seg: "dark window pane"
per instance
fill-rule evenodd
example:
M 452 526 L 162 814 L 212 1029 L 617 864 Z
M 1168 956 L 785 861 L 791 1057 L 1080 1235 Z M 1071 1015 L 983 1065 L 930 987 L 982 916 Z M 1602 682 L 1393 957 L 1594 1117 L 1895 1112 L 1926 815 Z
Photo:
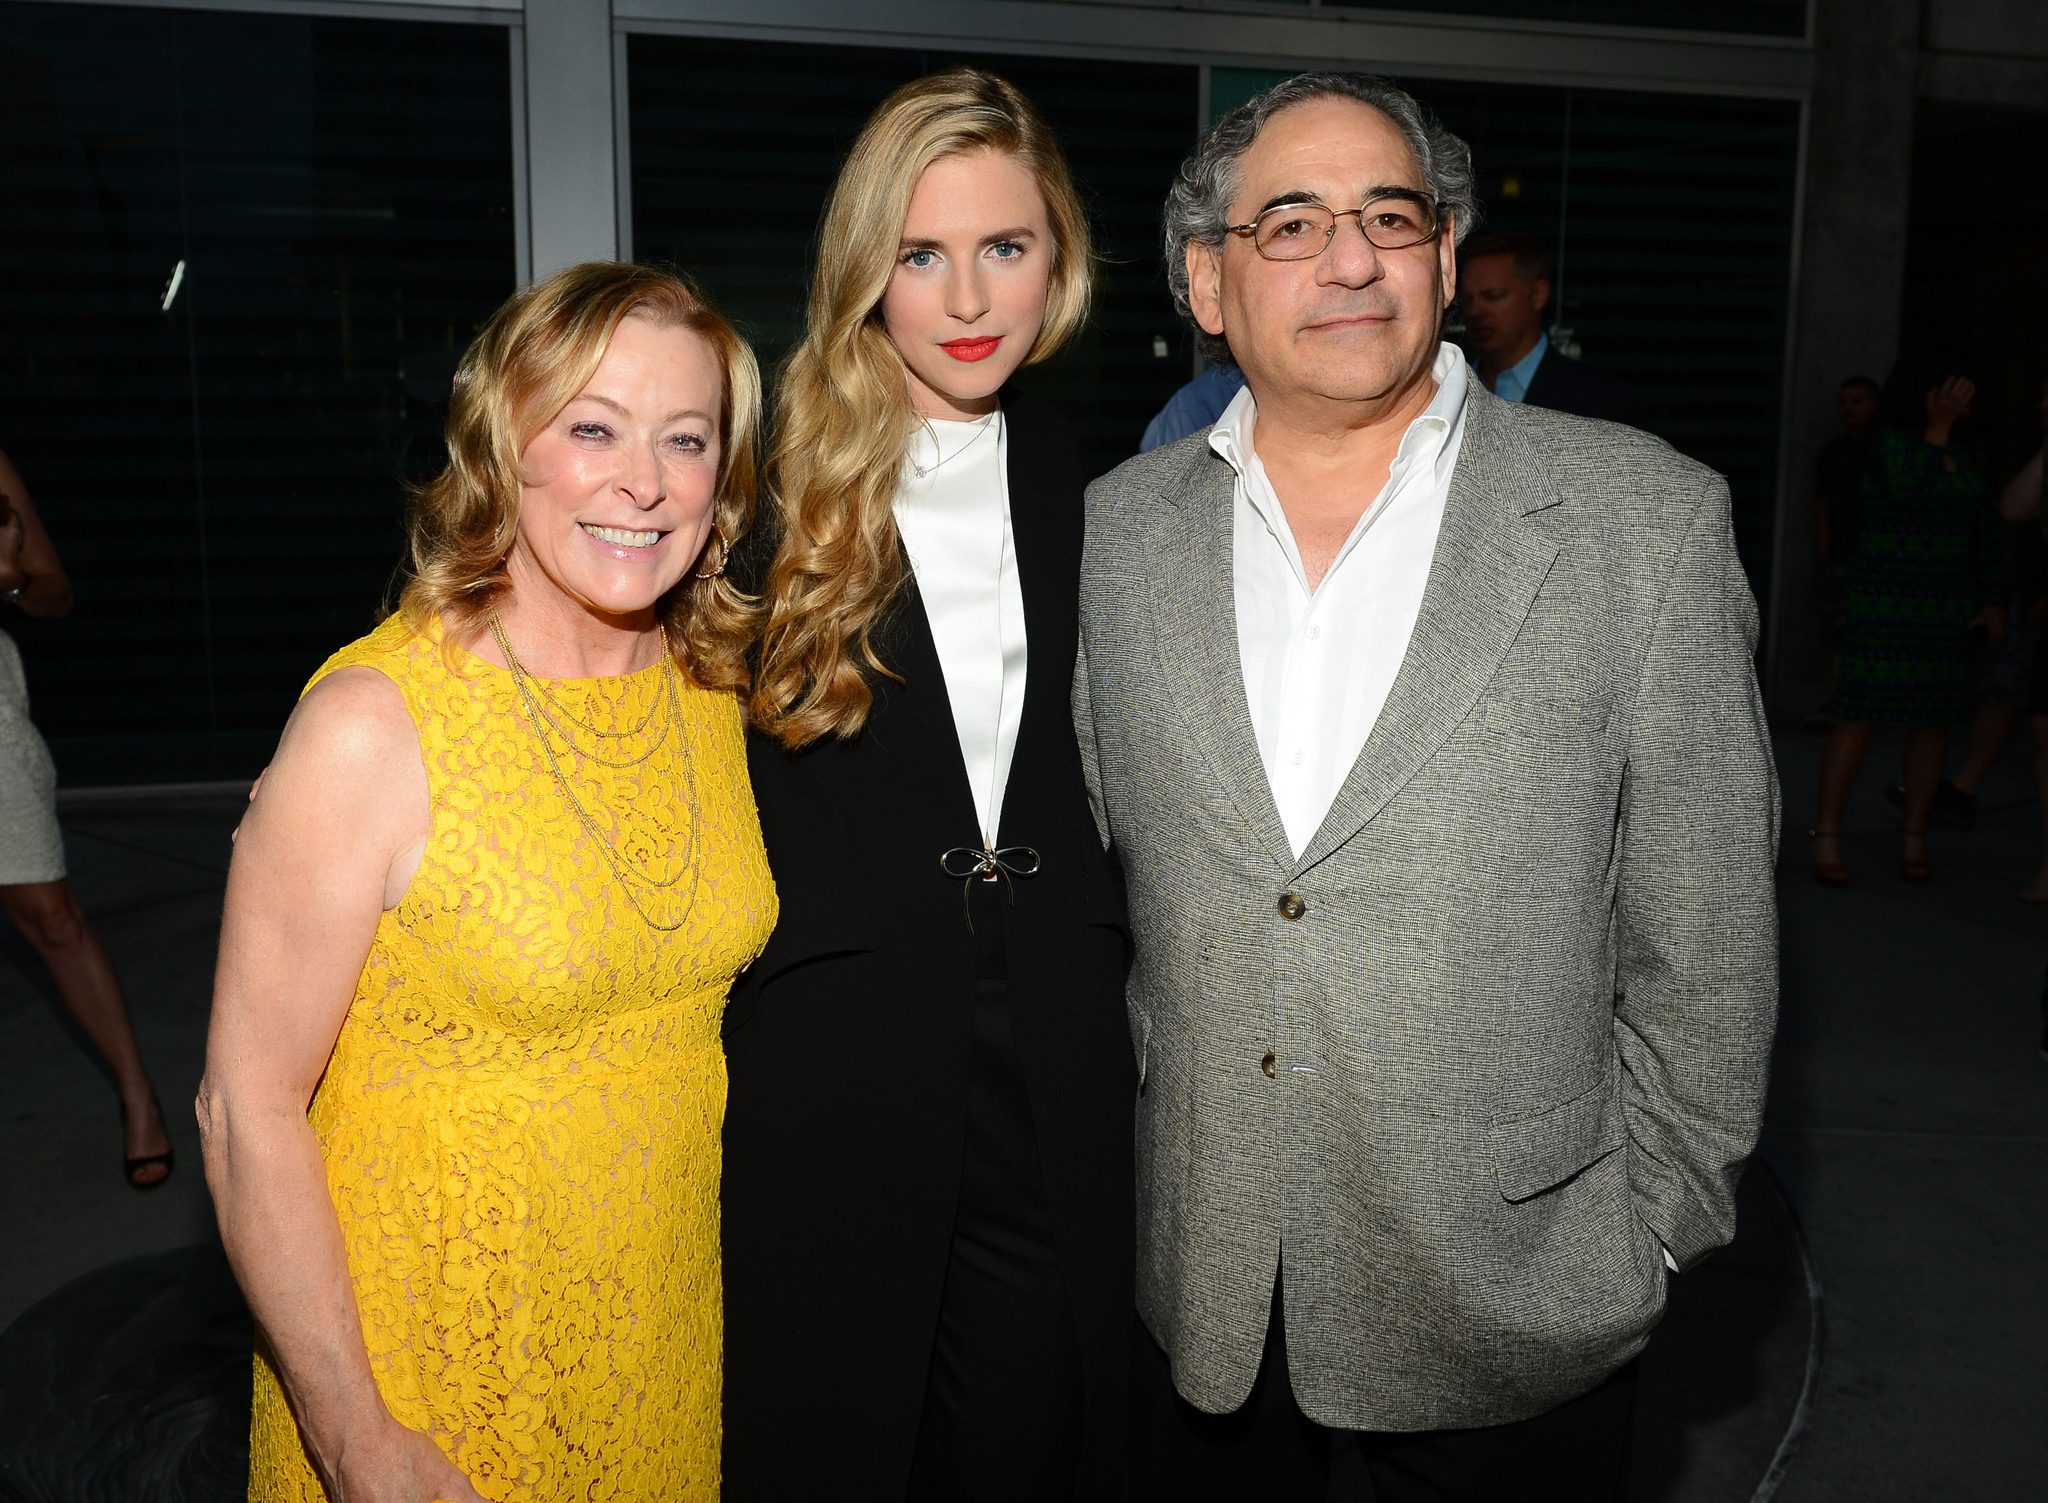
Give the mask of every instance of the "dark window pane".
M 1760 35 L 1803 36 L 1806 28 L 1807 0 L 1322 0 L 1323 5 L 1509 18 L 1549 20 Z
M 37 498 L 76 585 L 80 606 L 67 622 L 7 622 L 25 648 L 36 713 L 69 783 L 236 775 L 260 767 L 304 680 L 329 652 L 367 628 L 398 560 L 404 483 L 437 467 L 446 392 L 456 355 L 514 282 L 507 35 L 502 28 L 0 3 L 0 362 L 0 438 Z M 160 301 L 179 262 L 186 270 L 168 313 Z
M 640 260 L 673 262 L 699 278 L 773 368 L 800 335 L 815 228 L 845 151 L 874 106 L 893 89 L 928 72 L 968 62 L 1003 74 L 1031 97 L 1059 133 L 1091 213 L 1103 262 L 1096 317 L 1088 331 L 1054 361 L 1022 372 L 1019 382 L 1059 403 L 1079 428 L 1098 472 L 1133 454 L 1146 422 L 1192 372 L 1192 342 L 1173 313 L 1158 259 L 1159 209 L 1171 177 L 1196 135 L 1198 70 L 1188 67 L 633 36 L 629 61 L 635 254 Z
M 1798 108 L 1793 102 L 1409 79 L 1402 83 L 1471 145 L 1486 230 L 1531 234 L 1559 252 L 1563 308 L 1548 315 L 1569 328 L 1586 362 L 1631 382 L 1648 402 L 1654 432 L 1729 477 L 1738 543 L 1758 599 L 1768 598 L 1797 154 Z M 1215 69 L 1211 105 L 1219 113 L 1289 75 L 1277 71 Z

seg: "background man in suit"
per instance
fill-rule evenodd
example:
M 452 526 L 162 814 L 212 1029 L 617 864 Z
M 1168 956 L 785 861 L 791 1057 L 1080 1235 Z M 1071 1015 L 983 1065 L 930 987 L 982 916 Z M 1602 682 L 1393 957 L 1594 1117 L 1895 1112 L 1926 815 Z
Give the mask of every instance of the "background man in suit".
M 1555 349 L 1542 328 L 1543 315 L 1550 305 L 1555 274 L 1550 256 L 1532 236 L 1491 234 L 1473 237 L 1464 247 L 1459 291 L 1463 304 L 1468 340 L 1475 355 L 1478 375 L 1488 389 L 1504 399 L 1644 428 L 1648 420 L 1634 388 Z
M 1127 994 L 1138 1070 L 1138 1397 L 1140 1487 L 1157 1499 L 1322 1499 L 1350 1484 L 1384 1502 L 1613 1497 L 1622 1477 L 1638 1353 L 1662 1310 L 1667 1279 L 1732 1236 L 1734 1183 L 1757 1133 L 1775 1012 L 1775 781 L 1751 661 L 1758 621 L 1734 551 L 1725 483 L 1645 433 L 1500 401 L 1437 334 L 1455 284 L 1453 238 L 1472 210 L 1469 152 L 1390 83 L 1317 73 L 1293 78 L 1226 115 L 1181 170 L 1166 211 L 1176 295 L 1208 337 L 1225 340 L 1248 381 L 1213 429 L 1132 460 L 1091 487 L 1074 710 L 1097 814 L 1127 873 L 1136 954 Z

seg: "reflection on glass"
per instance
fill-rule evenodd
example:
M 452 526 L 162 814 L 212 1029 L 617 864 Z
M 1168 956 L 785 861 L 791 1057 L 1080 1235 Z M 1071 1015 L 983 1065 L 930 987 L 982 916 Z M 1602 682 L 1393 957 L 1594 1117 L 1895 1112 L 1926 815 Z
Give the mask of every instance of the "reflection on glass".
M 36 494 L 78 587 L 79 611 L 68 622 L 8 625 L 25 647 L 36 711 L 68 783 L 177 780 L 235 775 L 260 767 L 303 681 L 328 653 L 366 628 L 397 560 L 404 480 L 432 470 L 453 362 L 475 327 L 514 284 L 507 36 L 502 28 L 0 2 L 0 83 L 8 115 L 0 155 L 0 438 Z

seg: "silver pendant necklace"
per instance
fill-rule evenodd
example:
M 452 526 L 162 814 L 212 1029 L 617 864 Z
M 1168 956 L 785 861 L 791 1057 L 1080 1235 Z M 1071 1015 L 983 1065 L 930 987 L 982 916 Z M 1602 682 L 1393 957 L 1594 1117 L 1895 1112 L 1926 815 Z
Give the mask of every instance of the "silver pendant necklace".
M 910 461 L 911 469 L 917 478 L 924 479 L 974 447 L 989 430 L 1000 415 L 999 407 L 980 421 L 965 442 L 950 454 L 944 454 L 938 434 L 930 419 L 924 419 L 925 429 L 931 436 L 934 449 L 941 456 L 929 466 L 920 465 L 914 457 Z

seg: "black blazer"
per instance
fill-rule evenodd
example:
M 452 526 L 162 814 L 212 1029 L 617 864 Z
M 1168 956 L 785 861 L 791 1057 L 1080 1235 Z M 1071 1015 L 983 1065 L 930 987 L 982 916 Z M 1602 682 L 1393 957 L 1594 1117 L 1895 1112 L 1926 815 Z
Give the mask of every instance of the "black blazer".
M 876 708 L 861 736 L 789 753 L 760 734 L 749 738 L 750 773 L 782 909 L 769 946 L 733 991 L 724 1026 L 730 1078 L 723 1185 L 726 1322 L 724 1497 L 733 1500 L 902 1499 L 908 1482 L 961 1176 L 976 957 L 958 881 L 940 871 L 943 850 L 980 844 L 975 808 L 930 628 L 913 584 L 891 620 L 889 658 L 904 682 L 879 681 Z M 1028 1084 L 1054 1235 L 1075 1314 L 1087 1391 L 1080 1497 L 1122 1497 L 1133 1294 L 1132 1146 L 1135 1070 L 1122 989 L 1128 944 L 1121 881 L 1092 824 L 1069 707 L 1075 657 L 1084 473 L 1073 431 L 1051 407 L 1006 388 L 1008 481 L 1028 640 L 1027 692 L 997 845 L 1031 845 L 1043 858 L 1039 875 L 1017 881 L 1006 924 L 1014 1047 Z
M 1615 421 L 1639 428 L 1647 428 L 1647 412 L 1638 394 L 1632 387 L 1610 375 L 1563 355 L 1553 348 L 1546 352 L 1524 394 L 1525 403 L 1585 417 Z

